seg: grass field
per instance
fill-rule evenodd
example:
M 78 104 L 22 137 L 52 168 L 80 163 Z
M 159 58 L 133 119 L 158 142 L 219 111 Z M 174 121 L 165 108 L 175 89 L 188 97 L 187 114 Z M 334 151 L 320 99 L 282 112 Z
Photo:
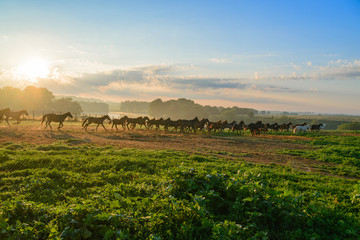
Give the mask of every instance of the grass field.
M 83 132 L 78 123 L 66 122 L 62 132 L 41 129 L 38 122 L 27 121 L 16 127 L 0 126 L 0 239 L 360 239 L 360 185 L 358 181 L 360 176 L 360 132 L 327 131 L 294 136 L 289 133 L 273 133 L 258 137 L 238 136 L 228 133 L 211 134 L 183 134 L 141 130 L 116 132 L 103 130 Z

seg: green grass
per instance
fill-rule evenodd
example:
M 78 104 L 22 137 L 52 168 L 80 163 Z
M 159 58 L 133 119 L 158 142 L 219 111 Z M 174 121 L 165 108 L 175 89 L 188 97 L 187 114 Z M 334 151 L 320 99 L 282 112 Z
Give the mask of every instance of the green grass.
M 19 144 L 7 143 L 0 145 L 0 239 L 7 239 L 360 239 L 360 185 L 357 181 L 300 172 L 288 167 L 273 165 L 257 165 L 246 163 L 241 159 L 241 155 L 231 160 L 212 155 L 196 154 L 167 150 L 159 151 L 132 149 L 118 149 L 111 146 L 102 147 L 73 144 L 70 140 L 54 144 L 35 146 L 28 144 Z M 358 158 L 356 150 L 358 138 L 339 138 L 320 136 L 308 143 L 317 148 L 313 151 L 331 151 L 345 143 L 349 149 L 342 148 L 337 154 L 347 154 L 347 158 Z M 348 161 L 343 165 L 353 167 Z
M 341 175 L 355 177 L 360 177 L 360 137 L 356 136 L 346 135 L 333 135 L 328 134 L 324 135 L 319 133 L 308 135 L 308 136 L 312 137 L 308 140 L 302 141 L 303 144 L 307 144 L 312 149 L 291 150 L 287 149 L 279 150 L 279 153 L 297 156 L 301 156 L 306 158 L 315 160 L 319 161 L 328 162 L 336 164 L 331 172 Z

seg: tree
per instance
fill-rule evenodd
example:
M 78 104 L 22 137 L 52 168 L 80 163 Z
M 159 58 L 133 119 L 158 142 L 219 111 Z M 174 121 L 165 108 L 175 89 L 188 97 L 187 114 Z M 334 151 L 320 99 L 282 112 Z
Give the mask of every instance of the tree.
M 339 125 L 337 129 L 340 130 L 360 130 L 360 122 L 353 122 L 351 123 L 346 123 Z
M 3 108 L 10 107 L 8 108 L 17 109 L 24 104 L 23 103 L 21 96 L 22 96 L 22 92 L 20 89 L 7 86 L 1 89 L 0 90 L 0 107 Z
M 64 113 L 69 112 L 73 114 L 73 115 L 80 114 L 82 111 L 82 109 L 79 103 L 74 101 L 70 98 L 63 98 L 52 101 L 50 104 L 50 108 L 52 109 L 52 111 L 59 113 Z
M 255 115 L 253 111 L 249 111 L 247 114 L 249 118 L 253 118 Z
M 29 111 L 34 111 L 40 113 L 47 110 L 51 102 L 54 98 L 53 93 L 49 91 L 45 88 L 38 88 L 33 86 L 29 86 L 22 90 L 17 88 L 9 87 L 5 87 L 0 90 L 0 107 L 5 108 L 3 107 L 8 107 L 14 110 L 25 109 Z
M 161 99 L 157 99 L 149 103 L 148 112 L 149 115 L 158 118 L 163 116 L 163 101 Z
M 36 112 L 40 112 L 47 111 L 49 110 L 49 106 L 53 99 L 55 98 L 52 92 L 45 88 L 39 88 L 32 86 L 28 86 L 22 91 L 22 95 L 23 103 L 24 107 L 29 110 L 33 110 Z

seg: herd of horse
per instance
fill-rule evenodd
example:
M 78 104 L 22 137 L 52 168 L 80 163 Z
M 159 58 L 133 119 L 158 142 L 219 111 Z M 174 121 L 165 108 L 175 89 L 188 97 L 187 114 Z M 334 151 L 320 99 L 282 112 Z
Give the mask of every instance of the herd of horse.
M 137 124 L 141 130 L 142 125 L 147 129 L 155 129 L 159 130 L 161 126 L 166 131 L 194 132 L 195 135 L 196 131 L 218 132 L 231 131 L 234 133 L 243 134 L 248 130 L 249 130 L 252 136 L 257 135 L 264 134 L 269 131 L 277 132 L 279 131 L 284 132 L 291 131 L 295 134 L 300 132 L 317 131 L 326 127 L 326 124 L 315 124 L 311 125 L 306 123 L 300 124 L 292 124 L 291 122 L 282 124 L 272 123 L 274 124 L 265 124 L 260 121 L 255 123 L 245 124 L 244 121 L 237 122 L 233 121 L 229 123 L 228 120 L 212 122 L 205 118 L 200 120 L 196 117 L 191 120 L 182 119 L 178 120 L 171 120 L 170 118 L 164 119 L 162 118 L 158 119 L 145 117 L 131 118 L 125 116 L 118 119 L 110 120 L 112 124 L 111 130 L 115 127 L 117 131 L 119 125 L 124 129 L 133 130 Z
M 137 125 L 141 129 L 143 125 L 147 129 L 154 129 L 159 130 L 162 126 L 165 131 L 193 132 L 195 134 L 197 131 L 202 132 L 217 132 L 232 131 L 233 133 L 242 134 L 249 130 L 252 136 L 264 134 L 270 131 L 277 132 L 279 131 L 283 132 L 292 131 L 295 135 L 300 132 L 317 131 L 326 127 L 326 124 L 315 124 L 311 125 L 306 123 L 300 124 L 292 124 L 291 122 L 282 124 L 275 123 L 271 124 L 265 124 L 258 120 L 256 123 L 245 124 L 244 121 L 236 122 L 221 121 L 221 120 L 213 122 L 205 118 L 200 120 L 196 117 L 191 120 L 182 119 L 178 120 L 172 120 L 169 118 L 151 119 L 146 116 L 144 117 L 131 118 L 124 116 L 118 119 L 112 119 L 107 115 L 100 117 L 87 117 L 82 123 L 82 127 L 86 132 L 89 124 L 97 124 L 96 131 L 100 125 L 106 130 L 103 121 L 108 120 L 112 130 L 115 128 L 118 132 L 118 126 L 121 126 L 123 130 L 133 130 Z M 41 125 L 45 122 L 45 129 L 49 126 L 52 130 L 51 122 L 59 122 L 58 129 L 63 128 L 63 123 L 67 117 L 73 118 L 72 113 L 68 112 L 64 114 L 52 114 L 52 113 L 43 115 Z M 28 116 L 27 110 L 22 110 L 17 112 L 13 112 L 8 108 L 0 110 L 0 124 L 4 119 L 9 126 L 8 118 L 12 118 L 16 120 L 15 124 L 19 124 L 21 121 L 21 116 L 24 115 Z

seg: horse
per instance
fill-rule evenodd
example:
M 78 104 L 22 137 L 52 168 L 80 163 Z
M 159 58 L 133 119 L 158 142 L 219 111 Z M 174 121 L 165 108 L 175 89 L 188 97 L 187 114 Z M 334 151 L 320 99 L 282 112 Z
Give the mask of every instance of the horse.
M 321 124 L 315 125 L 317 124 L 311 125 L 311 131 L 320 131 L 320 129 L 322 129 L 326 127 L 326 124 L 325 124 L 319 123 Z
M 126 121 L 126 126 L 128 129 L 129 130 L 133 130 L 136 126 L 136 124 L 139 124 L 141 129 L 142 124 L 146 126 L 146 122 L 150 119 L 148 117 L 144 117 L 140 116 L 142 117 L 132 118 L 127 118 Z M 130 129 L 129 127 L 130 124 Z
M 105 130 L 107 131 L 107 130 L 103 124 L 103 121 L 107 119 L 107 120 L 111 121 L 110 117 L 107 115 L 105 115 L 101 117 L 89 117 L 84 120 L 82 124 L 83 130 L 84 128 L 86 132 L 87 130 L 88 125 L 92 123 L 96 123 L 97 124 L 96 131 L 97 131 L 98 126 L 101 125 L 102 125 Z
M 265 124 L 267 128 L 274 131 L 278 131 L 280 127 L 277 123 L 272 124 L 266 123 L 268 124 Z M 287 127 L 285 126 L 284 126 L 285 128 Z
M 208 130 L 209 134 L 213 129 L 214 131 L 215 133 L 217 129 L 218 130 L 222 131 L 223 124 L 224 123 L 220 121 L 222 120 L 218 120 L 217 122 L 209 122 L 208 125 Z
M 185 132 L 185 130 L 188 130 L 189 132 L 193 130 L 195 135 L 196 131 L 196 129 L 200 122 L 196 116 L 193 120 L 188 120 L 182 119 L 178 121 L 180 129 L 180 132 Z
M 141 125 L 140 126 L 140 128 L 139 126 L 140 130 L 143 124 L 147 130 L 147 123 L 150 119 L 146 116 L 144 117 L 143 117 L 140 119 L 138 119 L 137 124 Z
M 305 132 L 306 132 L 312 127 L 309 125 L 306 125 L 302 126 L 296 126 L 293 131 L 294 134 L 296 134 L 302 131 Z
M 290 127 L 292 124 L 290 121 L 289 123 L 285 124 L 286 123 L 279 125 L 279 128 L 277 128 L 281 131 L 288 131 Z
M 3 120 L 3 116 L 5 115 L 5 113 L 10 111 L 10 109 L 9 108 L 5 108 L 5 109 L 0 110 L 0 124 Z
M 250 132 L 252 136 L 257 135 L 261 135 L 259 134 L 263 133 L 265 134 L 268 130 L 265 124 L 262 123 L 262 121 L 258 121 L 255 123 L 251 123 L 244 127 L 244 131 L 249 130 L 250 130 Z
M 17 122 L 13 123 L 15 124 L 19 124 L 21 121 L 21 117 L 23 114 L 27 116 L 28 116 L 28 112 L 26 110 L 16 111 L 18 112 L 13 112 L 8 108 L 6 109 L 4 109 L 3 115 L 6 117 L 5 120 L 7 123 L 9 127 L 10 125 L 8 121 L 8 120 L 10 117 L 16 120 Z
M 230 132 L 232 130 L 233 126 L 237 124 L 237 122 L 236 121 L 232 121 L 234 122 L 224 124 L 223 126 L 223 130 L 226 130 L 224 129 L 228 128 L 228 132 Z
M 232 129 L 233 134 L 236 130 L 237 135 L 238 134 L 242 134 L 244 130 L 245 124 L 242 120 L 240 123 L 233 125 L 231 131 Z
M 59 129 L 62 127 L 63 127 L 63 121 L 68 117 L 73 118 L 72 114 L 69 112 L 67 112 L 67 113 L 59 115 L 57 114 L 47 114 L 43 115 L 41 125 L 42 125 L 46 118 L 46 124 L 45 128 L 47 128 L 48 124 L 50 127 L 51 130 L 52 128 L 52 126 L 50 124 L 52 122 L 59 122 L 58 130 Z
M 198 127 L 201 133 L 202 132 L 207 124 L 209 123 L 209 120 L 204 118 L 203 119 L 199 121 L 199 123 L 195 125 L 196 130 Z
M 113 120 L 109 122 L 109 124 L 113 123 L 111 129 L 113 129 L 114 125 L 117 131 L 118 131 L 117 125 L 121 125 L 124 131 L 126 127 L 126 122 L 128 118 L 127 116 L 123 116 L 125 117 L 121 117 L 120 119 L 113 119 Z
M 165 119 L 165 121 L 162 117 L 159 121 L 159 125 L 163 126 L 165 131 L 169 131 L 169 127 L 170 127 L 174 128 L 170 131 L 174 132 L 172 131 L 177 131 L 178 128 L 181 127 L 181 121 L 183 120 L 175 120 L 175 121 L 170 119 L 170 118 Z
M 152 129 L 155 124 L 156 129 L 159 129 L 160 127 L 160 120 L 158 119 L 153 118 L 153 119 L 148 120 L 147 123 L 147 129 Z

